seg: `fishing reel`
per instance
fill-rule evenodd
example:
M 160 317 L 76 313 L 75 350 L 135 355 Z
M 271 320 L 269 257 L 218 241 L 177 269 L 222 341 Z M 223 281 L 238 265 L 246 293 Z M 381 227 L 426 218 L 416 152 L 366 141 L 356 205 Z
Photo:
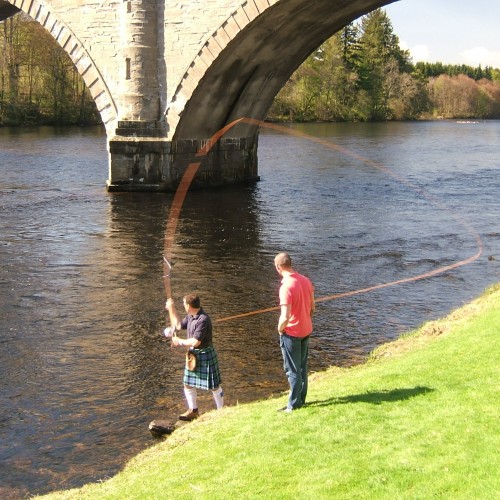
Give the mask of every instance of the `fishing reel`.
M 177 335 L 177 330 L 172 326 L 164 329 L 163 334 L 166 338 L 171 338 Z

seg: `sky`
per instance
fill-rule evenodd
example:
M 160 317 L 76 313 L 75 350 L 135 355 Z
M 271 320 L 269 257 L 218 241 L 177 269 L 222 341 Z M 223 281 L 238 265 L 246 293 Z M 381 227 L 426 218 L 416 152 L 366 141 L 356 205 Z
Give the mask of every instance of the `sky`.
M 445 64 L 465 64 L 475 67 L 479 65 L 500 68 L 500 0 L 401 0 L 383 7 L 391 21 L 394 32 L 399 38 L 401 48 L 409 50 L 414 63 L 423 61 L 428 62 L 441 62 Z

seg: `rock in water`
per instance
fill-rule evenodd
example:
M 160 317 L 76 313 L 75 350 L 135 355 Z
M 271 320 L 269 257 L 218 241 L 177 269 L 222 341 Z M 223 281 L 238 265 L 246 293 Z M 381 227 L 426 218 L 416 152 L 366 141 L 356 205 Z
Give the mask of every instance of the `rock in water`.
M 175 424 L 169 421 L 165 420 L 158 420 L 154 419 L 156 420 L 151 421 L 149 425 L 149 429 L 152 435 L 156 437 L 159 437 L 166 434 L 171 434 L 175 429 Z

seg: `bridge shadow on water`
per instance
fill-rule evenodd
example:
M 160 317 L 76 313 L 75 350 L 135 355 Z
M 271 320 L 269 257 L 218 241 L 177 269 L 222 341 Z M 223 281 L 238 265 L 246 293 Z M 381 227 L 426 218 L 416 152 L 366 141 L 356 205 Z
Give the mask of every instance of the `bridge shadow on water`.
M 307 402 L 307 406 L 315 406 L 320 407 L 340 404 L 361 403 L 367 403 L 377 405 L 399 401 L 409 400 L 414 397 L 424 395 L 434 391 L 435 390 L 424 386 L 417 386 L 412 388 L 401 388 L 383 391 L 369 391 L 365 393 L 352 395 L 341 397 L 334 397 L 324 400 L 320 400 Z

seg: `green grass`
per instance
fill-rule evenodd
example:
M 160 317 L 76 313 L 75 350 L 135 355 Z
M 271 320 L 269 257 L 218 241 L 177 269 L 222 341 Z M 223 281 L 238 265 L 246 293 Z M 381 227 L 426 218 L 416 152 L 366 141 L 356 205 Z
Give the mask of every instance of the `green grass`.
M 435 498 L 458 499 L 500 499 L 499 462 L 499 379 L 500 285 L 496 285 L 475 301 L 441 320 L 428 323 L 418 330 L 376 350 L 367 363 L 350 369 L 333 368 L 312 376 L 307 406 L 289 415 L 275 411 L 286 402 L 286 397 L 233 407 L 203 415 L 200 419 L 177 430 L 163 441 L 132 459 L 122 472 L 106 482 L 44 496 L 49 499 L 166 499 L 214 498 L 331 499 L 420 499 Z

